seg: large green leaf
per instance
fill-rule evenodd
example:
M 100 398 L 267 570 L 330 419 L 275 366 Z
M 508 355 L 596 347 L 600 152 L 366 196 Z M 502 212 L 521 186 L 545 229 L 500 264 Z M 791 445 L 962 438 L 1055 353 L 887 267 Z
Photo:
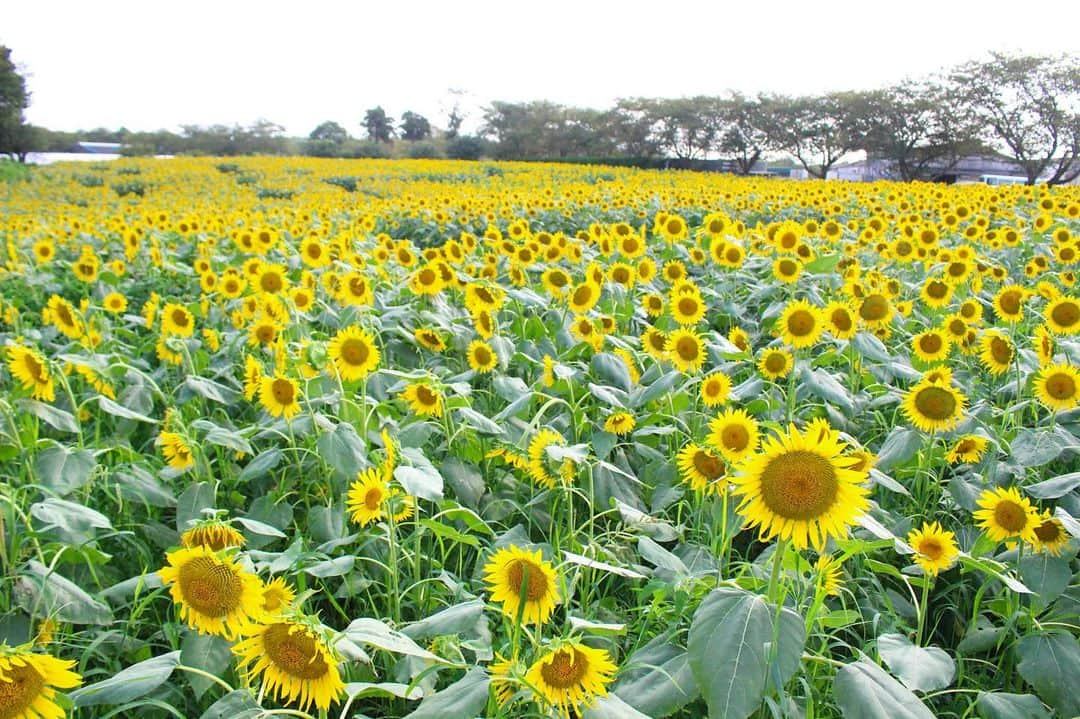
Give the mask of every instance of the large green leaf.
M 879 636 L 877 642 L 878 651 L 888 667 L 909 689 L 926 692 L 945 688 L 951 684 L 955 675 L 955 663 L 945 651 L 936 647 L 920 647 L 912 644 L 905 635 L 890 633 Z
M 442 690 L 424 699 L 414 712 L 408 715 L 412 719 L 471 719 L 481 714 L 487 702 L 490 679 L 485 671 L 478 667 L 474 667 L 459 680 Z
M 366 444 L 360 437 L 352 425 L 342 422 L 333 431 L 320 436 L 317 443 L 317 448 L 320 456 L 344 478 L 351 481 L 359 471 L 370 465 L 366 458 L 367 448 Z
M 75 624 L 107 625 L 114 621 L 110 608 L 93 597 L 73 582 L 61 576 L 39 562 L 31 560 L 21 569 L 12 594 L 19 606 L 35 616 L 49 616 L 60 622 Z
M 1038 499 L 1056 499 L 1062 497 L 1080 486 L 1080 472 L 1067 473 L 1047 480 L 1023 487 L 1024 492 Z
M 89 479 L 97 463 L 92 453 L 84 449 L 72 449 L 65 446 L 56 445 L 43 450 L 37 457 L 34 465 L 35 473 L 41 483 L 59 495 L 66 495 L 82 487 Z
M 243 690 L 235 690 L 215 701 L 198 719 L 257 719 L 265 713 L 259 706 L 250 692 Z
M 1047 552 L 1040 552 L 1025 556 L 1020 560 L 1019 567 L 1020 576 L 1025 585 L 1038 595 L 1041 602 L 1044 607 L 1054 601 L 1068 586 L 1073 573 L 1070 566 L 1072 557 L 1066 556 L 1056 557 Z
M 46 403 L 27 398 L 17 400 L 16 404 L 19 408 L 29 412 L 59 431 L 74 433 L 79 432 L 79 425 L 76 419 L 71 413 Z
M 1046 710 L 1041 701 L 1033 695 L 998 692 L 979 692 L 976 705 L 979 716 L 983 719 L 1050 719 L 1050 715 Z
M 895 466 L 901 466 L 914 457 L 923 444 L 923 437 L 918 431 L 905 427 L 897 426 L 891 431 L 878 451 L 878 460 L 876 464 L 877 468 L 884 472 Z
M 1020 660 L 1017 666 L 1019 673 L 1044 701 L 1055 708 L 1063 717 L 1074 717 L 1080 715 L 1080 692 L 1076 692 L 1077 680 L 1080 675 L 1080 642 L 1071 634 L 1056 631 L 1025 635 L 1017 644 L 1016 651 Z
M 643 713 L 623 700 L 618 694 L 613 692 L 599 698 L 581 715 L 583 719 L 652 719 L 652 715 Z
M 214 676 L 222 676 L 232 663 L 233 657 L 230 643 L 221 637 L 203 634 L 188 629 L 181 644 L 181 661 L 184 665 L 200 669 Z M 196 673 L 184 673 L 196 697 L 200 698 L 215 684 L 209 679 Z
M 77 707 L 123 704 L 146 695 L 167 681 L 180 661 L 181 651 L 176 651 L 143 661 L 129 667 L 104 680 L 70 692 L 69 696 Z
M 838 671 L 833 684 L 834 695 L 844 719 L 935 719 L 933 714 L 917 696 L 878 666 L 865 657 L 855 662 L 846 665 Z
M 366 644 L 395 653 L 418 657 L 422 659 L 446 663 L 444 659 L 421 647 L 409 637 L 402 633 L 393 630 L 379 620 L 368 618 L 362 618 L 353 621 L 346 629 L 344 633 L 350 641 L 360 644 Z
M 695 612 L 689 632 L 688 651 L 690 666 L 709 707 L 710 717 L 728 719 L 745 719 L 759 707 L 765 694 L 766 682 L 774 633 L 774 609 L 761 596 L 741 589 L 724 587 L 715 590 L 708 595 Z M 785 609 L 790 616 L 782 618 L 776 630 L 778 642 L 773 670 L 782 682 L 786 682 L 798 667 L 805 640 L 803 621 L 797 615 Z
M 689 663 L 688 653 L 682 648 L 670 643 L 670 633 L 665 633 L 632 654 L 624 663 L 614 690 L 623 700 L 637 710 L 649 716 L 661 717 L 670 715 L 698 697 L 700 692 Z

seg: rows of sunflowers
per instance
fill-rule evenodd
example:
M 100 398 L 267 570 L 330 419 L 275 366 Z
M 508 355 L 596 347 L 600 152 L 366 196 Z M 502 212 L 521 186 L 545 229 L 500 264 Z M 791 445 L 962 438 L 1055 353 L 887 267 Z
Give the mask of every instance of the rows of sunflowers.
M 0 719 L 48 717 L 662 717 L 1033 718 L 1080 716 L 1080 566 L 1080 190 L 1071 188 L 824 183 L 574 166 L 461 162 L 173 159 L 53 166 L 0 191 Z

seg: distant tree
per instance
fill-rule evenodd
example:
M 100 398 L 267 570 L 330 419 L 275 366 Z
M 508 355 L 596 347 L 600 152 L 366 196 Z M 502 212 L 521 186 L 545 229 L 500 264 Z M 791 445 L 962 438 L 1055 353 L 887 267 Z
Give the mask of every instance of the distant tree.
M 774 146 L 768 130 L 769 117 L 767 104 L 759 98 L 749 98 L 739 93 L 731 93 L 728 97 L 721 99 L 718 104 L 720 120 L 719 136 L 716 145 L 719 152 L 733 161 L 738 174 L 749 175 L 764 153 Z
M 402 140 L 417 141 L 431 137 L 431 126 L 429 121 L 423 116 L 417 113 L 411 111 L 407 111 L 402 115 L 400 128 Z
M 714 145 L 719 129 L 716 98 L 699 96 L 694 98 L 660 99 L 649 101 L 645 107 L 646 116 L 650 118 L 653 130 L 662 149 L 680 159 L 694 159 L 705 155 Z
M 661 154 L 660 144 L 653 130 L 653 118 L 650 111 L 653 101 L 641 98 L 624 98 L 617 100 L 616 105 L 607 115 L 607 131 L 611 136 L 617 153 L 624 156 L 638 158 L 652 158 Z
M 26 89 L 25 80 L 18 70 L 11 58 L 11 51 L 8 47 L 0 45 L 0 152 L 24 162 L 33 142 L 33 132 L 25 122 L 23 111 L 29 106 L 30 96 Z
M 366 111 L 364 119 L 362 124 L 366 131 L 368 139 L 374 142 L 378 142 L 387 143 L 391 142 L 394 132 L 393 126 L 389 118 L 384 110 L 381 106 L 377 106 Z
M 452 140 L 459 137 L 460 130 L 464 120 L 464 116 L 461 112 L 458 104 L 455 104 L 448 115 L 447 122 L 447 127 L 445 133 L 445 137 Z
M 855 116 L 862 100 L 858 93 L 846 92 L 834 92 L 823 95 L 797 97 L 771 96 L 766 98 L 764 111 L 768 114 L 768 136 L 776 149 L 791 153 L 811 176 L 824 179 L 829 171 L 844 155 L 859 148 L 861 141 L 861 121 Z
M 339 144 L 346 142 L 350 139 L 349 134 L 345 128 L 336 122 L 332 121 L 326 121 L 318 125 L 310 134 L 308 138 L 312 140 L 323 141 Z
M 481 138 L 467 135 L 463 136 L 460 135 L 453 138 L 448 141 L 446 151 L 447 157 L 452 159 L 469 160 L 477 160 L 481 158 L 487 150 L 487 143 Z
M 969 62 L 952 70 L 951 80 L 968 110 L 985 128 L 983 138 L 995 148 L 1012 158 L 1023 168 L 1029 184 L 1035 184 L 1043 175 L 1050 185 L 1068 182 L 1080 176 L 1080 59 L 1073 57 L 1017 56 L 993 53 L 989 60 Z

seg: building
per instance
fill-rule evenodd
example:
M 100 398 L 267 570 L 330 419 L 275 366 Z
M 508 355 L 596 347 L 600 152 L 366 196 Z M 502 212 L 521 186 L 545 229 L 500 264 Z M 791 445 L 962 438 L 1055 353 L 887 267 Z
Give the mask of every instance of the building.
M 1021 167 L 1014 161 L 1004 156 L 987 154 L 965 156 L 952 165 L 943 162 L 929 168 L 928 180 L 948 184 L 1019 184 L 1027 181 L 1027 176 Z M 899 174 L 891 160 L 867 157 L 856 161 L 835 165 L 828 173 L 828 179 L 865 182 L 871 182 L 881 180 L 899 180 Z

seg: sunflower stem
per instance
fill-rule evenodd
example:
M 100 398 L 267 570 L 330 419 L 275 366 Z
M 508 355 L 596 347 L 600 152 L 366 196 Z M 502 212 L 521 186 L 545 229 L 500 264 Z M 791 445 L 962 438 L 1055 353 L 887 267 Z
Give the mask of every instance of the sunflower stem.
M 924 633 L 926 624 L 926 617 L 930 579 L 928 576 L 924 576 L 924 579 L 921 593 L 916 640 L 916 646 L 922 646 Z
M 771 601 L 777 604 L 782 604 L 778 590 L 780 583 L 780 572 L 787 545 L 787 541 L 783 539 L 778 539 L 775 545 L 768 591 L 768 596 Z

